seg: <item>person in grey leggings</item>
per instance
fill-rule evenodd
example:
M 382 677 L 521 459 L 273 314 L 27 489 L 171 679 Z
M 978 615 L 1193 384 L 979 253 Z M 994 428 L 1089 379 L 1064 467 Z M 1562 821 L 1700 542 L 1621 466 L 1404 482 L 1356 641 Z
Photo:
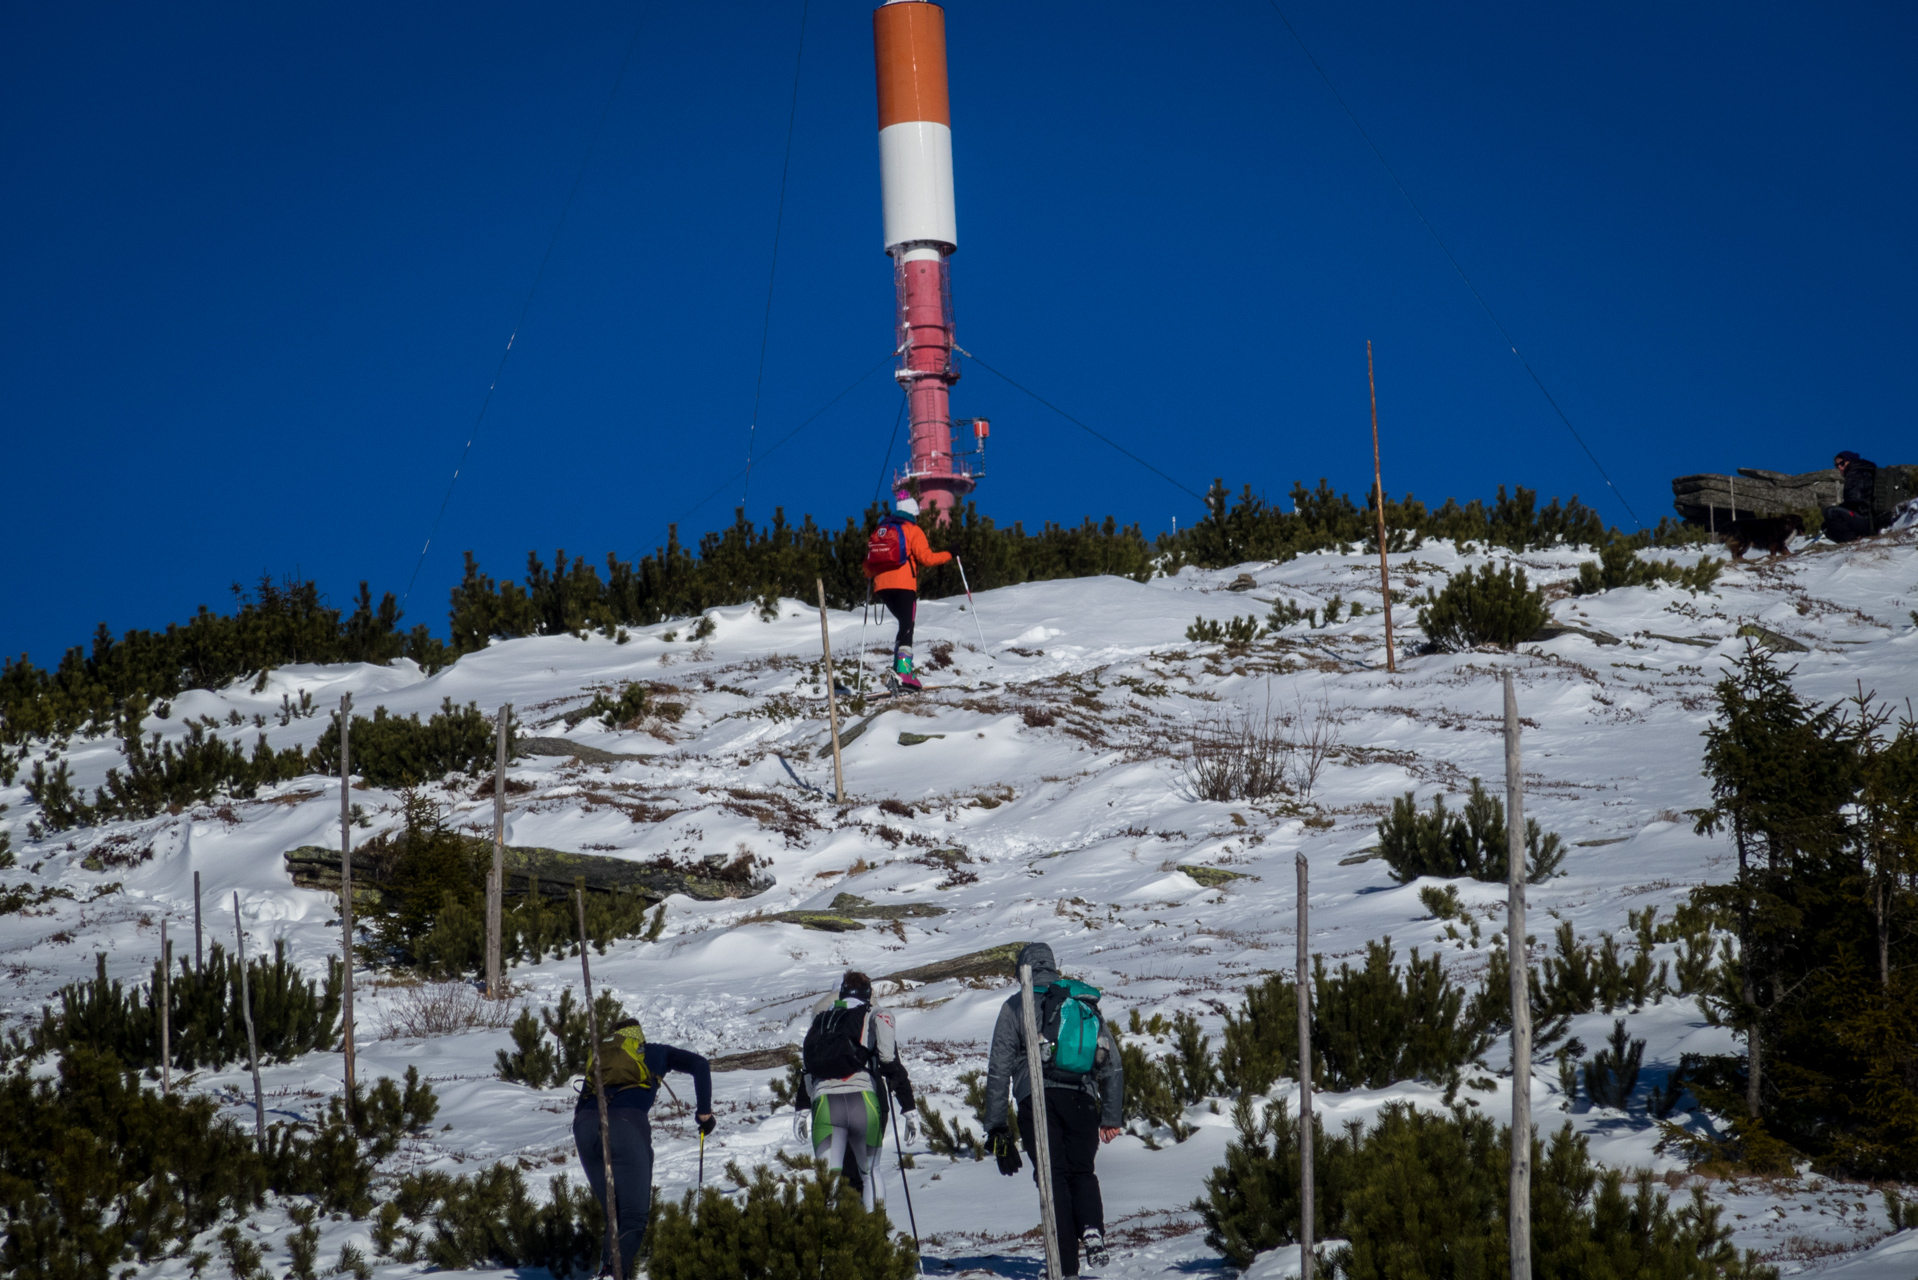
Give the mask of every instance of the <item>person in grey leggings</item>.
M 808 1033 L 809 1044 L 828 1039 L 841 1054 L 852 1054 L 842 1065 L 855 1061 L 865 1064 L 845 1075 L 803 1075 L 796 1129 L 809 1129 L 816 1158 L 825 1159 L 830 1169 L 843 1169 L 859 1179 L 862 1201 L 869 1210 L 884 1201 L 885 1195 L 878 1153 L 883 1143 L 887 1106 L 879 1088 L 890 1086 L 904 1116 L 902 1137 L 909 1143 L 917 1140 L 916 1107 L 909 1079 L 899 1056 L 892 1015 L 871 1004 L 871 982 L 862 972 L 847 972 L 837 996 L 824 996 L 814 1007 L 814 1030 Z M 831 1058 L 815 1055 L 815 1064 Z

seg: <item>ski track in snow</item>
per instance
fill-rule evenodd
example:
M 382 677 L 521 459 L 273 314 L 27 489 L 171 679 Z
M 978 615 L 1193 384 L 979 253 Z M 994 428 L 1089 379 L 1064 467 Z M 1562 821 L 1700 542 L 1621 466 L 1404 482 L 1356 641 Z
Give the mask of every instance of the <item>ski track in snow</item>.
M 807 1003 L 851 966 L 879 975 L 1016 939 L 1050 940 L 1066 970 L 1106 989 L 1108 1015 L 1194 1012 L 1213 1039 L 1247 981 L 1292 966 L 1295 852 L 1311 859 L 1312 948 L 1334 965 L 1379 937 L 1442 956 L 1456 979 L 1476 984 L 1503 920 L 1503 885 L 1452 881 L 1483 924 L 1480 943 L 1454 940 L 1366 849 L 1394 796 L 1459 795 L 1475 775 L 1502 797 L 1501 671 L 1517 673 L 1529 815 L 1570 844 L 1565 874 L 1531 890 L 1534 934 L 1546 945 L 1559 920 L 1630 949 L 1627 911 L 1678 905 L 1692 886 L 1728 875 L 1727 843 L 1694 835 L 1682 812 L 1708 801 L 1699 765 L 1712 685 L 1754 621 L 1811 647 L 1790 657 L 1803 695 L 1830 702 L 1863 687 L 1896 704 L 1918 692 L 1918 550 L 1908 532 L 1867 545 L 1728 567 L 1712 595 L 1654 586 L 1556 600 L 1553 620 L 1620 638 L 1612 646 L 1572 633 L 1517 653 L 1411 656 L 1386 675 L 1376 558 L 1329 553 L 1138 583 L 1111 577 L 1028 584 L 920 606 L 918 654 L 951 640 L 954 667 L 925 672 L 930 693 L 880 708 L 844 756 L 849 805 L 833 805 L 814 608 L 787 599 L 770 623 L 752 605 L 711 610 L 717 633 L 691 642 L 687 622 L 631 629 L 627 644 L 597 635 L 501 641 L 429 679 L 411 665 L 277 668 L 262 685 L 187 693 L 147 729 L 178 736 L 194 716 L 267 718 L 269 743 L 311 746 L 343 691 L 360 711 L 432 714 L 443 701 L 515 704 L 523 730 L 647 758 L 602 766 L 531 756 L 514 763 L 508 842 L 645 857 L 751 853 L 769 859 L 776 887 L 748 901 L 671 901 L 661 942 L 622 941 L 593 961 L 595 978 L 642 1018 L 649 1037 L 714 1054 L 799 1041 Z M 241 892 L 250 955 L 281 939 L 310 973 L 338 948 L 333 895 L 293 888 L 280 856 L 287 848 L 338 842 L 338 783 L 309 776 L 245 802 L 27 841 L 33 807 L 19 784 L 1 791 L 20 864 L 3 879 L 70 888 L 78 900 L 0 919 L 7 987 L 0 1012 L 15 1029 L 104 952 L 114 978 L 144 981 L 166 916 L 177 956 L 192 945 L 192 873 L 203 875 L 208 938 L 231 944 L 233 891 Z M 388 1038 L 399 992 L 359 974 L 363 1080 L 419 1067 L 442 1099 L 433 1132 L 408 1141 L 386 1168 L 468 1172 L 500 1159 L 579 1181 L 566 1088 L 534 1092 L 493 1075 L 507 1032 L 485 1028 L 429 1039 Z M 1857 1280 L 1907 1280 L 1918 1272 L 1918 1232 L 1892 1236 L 1877 1190 L 1809 1176 L 1709 1186 L 1744 1246 L 1765 1251 L 1785 1272 Z M 1170 754 L 1181 727 L 1224 707 L 1265 707 L 1329 704 L 1341 720 L 1342 747 L 1312 799 L 1330 826 L 1311 826 L 1268 805 L 1195 802 Z M 1099 1158 L 1115 1260 L 1106 1277 L 1228 1274 L 1189 1208 L 1232 1134 L 1229 1117 L 1196 1105 L 1187 1142 L 1120 1137 Z M 1038 1276 L 1030 1177 L 1000 1179 L 990 1162 L 950 1161 L 919 1152 L 910 1187 L 932 1274 Z M 1671 996 L 1625 1016 L 1646 1047 L 1640 1093 L 1629 1113 L 1563 1103 L 1549 1058 L 1534 1073 L 1534 1117 L 1542 1131 L 1570 1123 L 1607 1164 L 1670 1172 L 1642 1098 L 1686 1052 L 1726 1052 L 1735 1043 L 1689 1000 Z M 942 982 L 891 997 L 917 1089 L 948 1118 L 967 1116 L 958 1075 L 982 1066 L 1003 988 Z M 709 1146 L 708 1177 L 800 1150 L 760 1071 L 716 1076 L 720 1128 Z M 1415 633 L 1411 598 L 1468 564 L 1517 559 L 1536 583 L 1566 583 L 1589 552 L 1468 553 L 1439 542 L 1392 558 L 1400 639 Z M 1183 638 L 1193 618 L 1263 617 L 1275 599 L 1316 606 L 1335 594 L 1365 603 L 1365 616 L 1314 630 L 1299 623 L 1239 659 Z M 622 680 L 670 682 L 689 711 L 658 732 L 567 731 L 559 716 Z M 951 914 L 836 935 L 746 917 L 830 903 L 838 892 L 947 906 Z M 337 1053 L 262 1068 L 270 1110 L 310 1115 L 340 1083 Z M 697 1151 L 683 1109 L 660 1106 L 656 1182 L 675 1199 L 694 1183 Z M 1439 1107 L 1440 1089 L 1411 1084 L 1316 1097 L 1329 1129 L 1399 1098 Z M 842 676 L 863 635 L 870 687 L 892 636 L 854 611 L 830 618 Z M 432 792 L 460 823 L 491 831 L 491 787 L 455 777 Z M 511 971 L 536 1009 L 580 977 L 576 958 Z M 113 738 L 70 743 L 76 785 L 97 787 L 120 754 Z M 190 1078 L 251 1124 L 244 1065 Z M 281 1269 L 291 1220 L 272 1206 L 245 1220 Z M 349 1242 L 374 1257 L 367 1223 L 321 1221 L 325 1265 Z M 977 881 L 941 889 L 948 870 L 922 857 L 932 847 L 966 849 Z M 373 822 L 355 841 L 399 825 L 397 794 L 355 792 Z M 107 839 L 150 859 L 94 873 L 80 864 Z M 1503 1080 L 1460 1096 L 1502 1122 L 1510 1112 Z M 1207 889 L 1176 866 L 1224 866 L 1253 877 Z M 281 698 L 306 692 L 319 714 L 279 725 Z M 1595 1012 L 1570 1030 L 1596 1049 L 1614 1016 Z M 1021 711 L 1039 704 L 1058 715 L 1052 727 L 1028 728 Z M 141 1276 L 185 1277 L 184 1259 L 140 1270 Z M 889 797 L 921 808 L 910 820 L 876 808 Z M 906 1225 L 895 1166 L 888 1180 L 896 1225 Z M 1509 1065 L 1503 1040 L 1485 1056 L 1490 1075 Z M 1285 1258 L 1268 1254 L 1254 1273 L 1279 1276 Z M 424 1270 L 382 1261 L 381 1277 Z M 901 746 L 900 731 L 944 736 Z M 1257 587 L 1225 589 L 1244 571 Z

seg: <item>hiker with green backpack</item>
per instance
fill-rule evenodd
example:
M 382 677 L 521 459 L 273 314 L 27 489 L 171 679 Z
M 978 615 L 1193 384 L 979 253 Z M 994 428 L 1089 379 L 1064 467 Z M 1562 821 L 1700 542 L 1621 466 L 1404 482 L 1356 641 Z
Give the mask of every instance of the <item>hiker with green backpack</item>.
M 657 1091 L 668 1072 L 681 1072 L 694 1078 L 694 1119 L 702 1140 L 715 1129 L 710 1065 L 706 1057 L 672 1045 L 647 1041 L 639 1020 L 628 1017 L 614 1026 L 594 1054 L 602 1068 L 607 1104 L 607 1134 L 610 1140 L 622 1275 L 630 1277 L 650 1219 L 652 1203 L 653 1145 L 650 1113 Z M 576 1145 L 591 1191 L 605 1213 L 606 1150 L 602 1144 L 598 1097 L 594 1087 L 594 1063 L 590 1059 L 572 1123 Z M 603 1251 L 604 1274 L 612 1275 L 610 1249 Z
M 1078 1276 L 1081 1253 L 1094 1268 L 1107 1264 L 1101 1191 L 1094 1167 L 1099 1145 L 1120 1135 L 1123 1118 L 1123 1073 L 1119 1048 L 1098 1010 L 1099 989 L 1059 975 L 1050 945 L 1034 942 L 1020 950 L 1017 966 L 1030 966 L 1039 1031 L 1054 1209 L 1064 1276 Z M 1018 1134 L 1038 1173 L 1022 996 L 1016 992 L 1003 1006 L 995 1027 L 988 1065 L 985 1118 L 989 1151 L 997 1158 L 1001 1174 L 1012 1175 L 1021 1167 L 1006 1120 L 1009 1095 L 1018 1103 Z

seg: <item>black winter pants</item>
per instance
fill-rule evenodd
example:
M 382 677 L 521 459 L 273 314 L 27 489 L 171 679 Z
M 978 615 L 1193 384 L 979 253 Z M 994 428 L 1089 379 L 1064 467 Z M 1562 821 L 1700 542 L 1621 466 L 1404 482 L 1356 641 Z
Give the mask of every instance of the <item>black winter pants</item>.
M 1846 543 L 1870 536 L 1872 532 L 1871 521 L 1859 512 L 1843 506 L 1827 506 L 1824 510 L 1823 530 L 1827 538 L 1836 543 Z
M 1080 1234 L 1088 1228 L 1105 1230 L 1100 1186 L 1094 1168 L 1099 1142 L 1099 1103 L 1081 1088 L 1047 1087 L 1045 1094 L 1050 1159 L 1052 1164 L 1053 1199 L 1064 1276 L 1078 1276 Z M 1036 1186 L 1038 1175 L 1038 1160 L 1031 1107 L 1020 1106 L 1018 1120 L 1022 1142 L 1032 1161 Z
M 876 595 L 885 608 L 895 617 L 898 625 L 895 648 L 910 648 L 913 642 L 917 595 L 913 590 L 901 588 L 891 588 L 878 591 Z
M 623 1274 L 630 1276 L 649 1221 L 653 1187 L 653 1154 L 649 1114 L 637 1108 L 610 1107 L 609 1129 Z M 599 1131 L 599 1115 L 596 1105 L 577 1109 L 573 1126 L 576 1145 L 590 1187 L 605 1214 L 605 1159 Z M 610 1268 L 610 1254 L 602 1247 L 602 1266 Z

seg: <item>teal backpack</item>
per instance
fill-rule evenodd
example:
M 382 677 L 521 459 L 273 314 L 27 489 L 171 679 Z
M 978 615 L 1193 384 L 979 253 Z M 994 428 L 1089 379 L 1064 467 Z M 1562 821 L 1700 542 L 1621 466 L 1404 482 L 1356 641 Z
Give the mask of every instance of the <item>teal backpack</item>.
M 1097 1002 L 1102 994 L 1098 988 L 1076 980 L 1062 979 L 1033 989 L 1040 1005 L 1036 1011 L 1040 1030 L 1045 1076 L 1049 1082 L 1077 1085 L 1093 1070 L 1098 1061 L 1101 1020 Z

